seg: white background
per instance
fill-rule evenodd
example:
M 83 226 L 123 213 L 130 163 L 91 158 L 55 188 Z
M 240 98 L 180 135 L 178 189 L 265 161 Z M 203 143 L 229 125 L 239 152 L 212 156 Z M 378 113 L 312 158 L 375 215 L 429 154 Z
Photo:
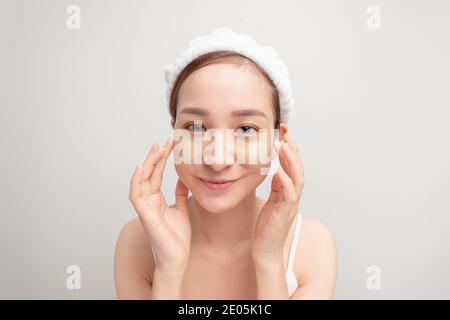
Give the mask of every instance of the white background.
M 113 257 L 116 238 L 124 223 L 137 216 L 128 200 L 129 180 L 136 164 L 144 160 L 152 142 L 163 143 L 170 133 L 170 118 L 164 98 L 165 87 L 163 70 L 194 36 L 210 33 L 214 28 L 225 26 L 254 37 L 260 44 L 274 46 L 290 70 L 296 107 L 289 127 L 301 148 L 305 163 L 306 182 L 301 207 L 303 215 L 317 218 L 332 228 L 338 244 L 338 277 L 335 299 L 450 298 L 450 176 L 449 127 L 450 110 L 450 1 L 333 1 L 120 1 L 116 0 L 24 1 L 1 0 L 0 5 L 0 147 L 0 298 L 65 299 L 115 298 L 113 275 Z M 66 267 L 79 264 L 82 272 L 81 290 L 66 289 Z M 71 3 L 81 7 L 81 30 L 68 30 L 66 9 Z M 367 28 L 367 8 L 375 3 L 381 9 L 381 30 Z M 381 289 L 371 291 L 366 284 L 369 265 L 378 265 L 381 271 Z M 176 175 L 173 165 L 167 165 L 163 189 L 168 199 L 172 201 Z M 257 193 L 266 196 L 270 180 L 266 180 Z

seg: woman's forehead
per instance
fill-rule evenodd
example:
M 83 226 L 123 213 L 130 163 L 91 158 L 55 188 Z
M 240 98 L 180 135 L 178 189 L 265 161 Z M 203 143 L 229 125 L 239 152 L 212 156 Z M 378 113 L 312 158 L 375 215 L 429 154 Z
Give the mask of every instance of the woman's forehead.
M 198 70 L 193 73 L 184 81 L 179 93 L 178 100 L 178 113 L 185 107 L 197 107 L 209 110 L 211 112 L 221 112 L 226 111 L 230 113 L 245 109 L 254 109 L 259 110 L 269 116 L 272 111 L 272 90 L 268 83 L 254 72 L 242 66 L 238 66 L 230 64 L 212 64 Z

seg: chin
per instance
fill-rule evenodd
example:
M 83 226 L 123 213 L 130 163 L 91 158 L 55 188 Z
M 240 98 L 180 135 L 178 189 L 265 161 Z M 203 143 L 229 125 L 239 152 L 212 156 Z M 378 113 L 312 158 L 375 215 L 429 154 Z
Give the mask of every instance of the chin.
M 212 213 L 219 214 L 228 211 L 233 208 L 242 201 L 243 201 L 245 196 L 248 191 L 242 188 L 242 183 L 241 179 L 237 180 L 230 186 L 224 189 L 212 189 L 206 185 L 198 178 L 194 178 L 195 180 L 191 186 L 191 190 L 192 194 L 198 203 L 206 210 Z

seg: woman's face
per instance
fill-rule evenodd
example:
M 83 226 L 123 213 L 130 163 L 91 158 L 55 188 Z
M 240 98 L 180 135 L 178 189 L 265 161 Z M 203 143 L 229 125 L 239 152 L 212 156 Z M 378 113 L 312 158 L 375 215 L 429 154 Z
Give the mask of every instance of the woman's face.
M 208 211 L 219 213 L 234 207 L 255 191 L 265 178 L 264 170 L 271 164 L 269 156 L 273 156 L 273 139 L 278 135 L 274 130 L 274 112 L 271 100 L 271 88 L 264 78 L 251 65 L 235 65 L 228 63 L 216 63 L 201 68 L 190 75 L 184 82 L 179 90 L 176 121 L 173 126 L 176 133 L 183 132 L 183 138 L 175 142 L 174 155 L 176 162 L 175 168 L 180 178 L 200 205 Z M 176 156 L 182 154 L 184 161 Z M 231 181 L 227 183 L 214 183 L 223 181 Z M 191 161 L 185 161 L 188 157 Z

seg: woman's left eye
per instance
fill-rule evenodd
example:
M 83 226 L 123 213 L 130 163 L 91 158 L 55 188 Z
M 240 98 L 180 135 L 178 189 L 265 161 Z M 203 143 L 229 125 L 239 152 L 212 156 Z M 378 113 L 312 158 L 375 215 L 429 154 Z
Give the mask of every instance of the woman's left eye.
M 240 128 L 236 129 L 236 133 L 241 134 L 246 134 L 244 135 L 252 134 L 258 131 L 257 130 L 257 129 L 253 127 L 249 126 L 241 126 Z

